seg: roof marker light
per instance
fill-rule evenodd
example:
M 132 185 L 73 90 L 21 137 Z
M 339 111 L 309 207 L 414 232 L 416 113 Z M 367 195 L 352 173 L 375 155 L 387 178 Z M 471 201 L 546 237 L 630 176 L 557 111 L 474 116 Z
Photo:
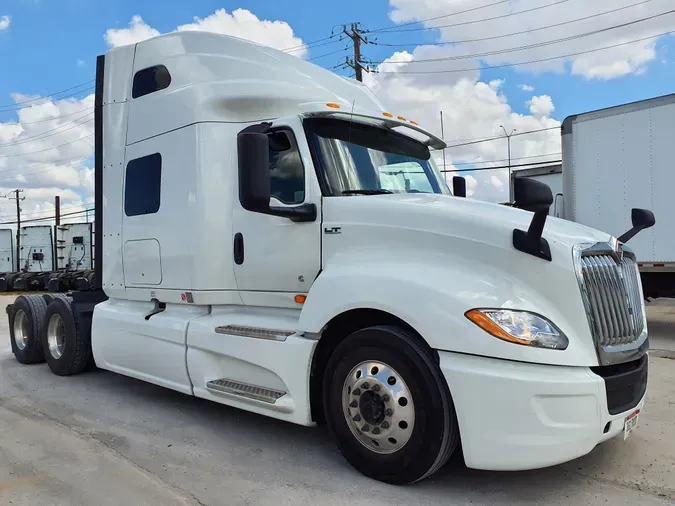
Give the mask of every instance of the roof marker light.
M 393 115 L 392 114 L 387 112 L 382 112 L 383 116 L 390 118 L 393 118 Z
M 401 116 L 399 116 L 396 118 L 402 121 L 407 121 L 405 117 Z
M 419 126 L 419 125 L 416 121 L 410 120 L 410 123 L 414 125 Z
M 340 107 L 341 106 L 335 103 L 327 103 L 326 106 L 330 108 L 339 109 Z

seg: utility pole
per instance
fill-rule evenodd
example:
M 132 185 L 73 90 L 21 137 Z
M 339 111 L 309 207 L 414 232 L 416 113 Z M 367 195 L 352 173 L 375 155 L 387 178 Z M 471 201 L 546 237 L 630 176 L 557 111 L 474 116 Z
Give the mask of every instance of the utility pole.
M 447 186 L 447 172 L 446 157 L 446 153 L 445 153 L 447 148 L 443 148 L 442 152 L 443 156 L 443 172 L 444 180 Z M 441 109 L 440 114 L 441 137 L 442 140 L 444 140 L 444 127 L 443 116 L 443 112 Z
M 20 201 L 25 199 L 25 196 L 19 196 L 25 191 L 21 189 L 17 189 L 10 192 L 4 197 L 15 199 L 16 203 L 17 221 L 16 244 L 16 258 L 17 266 L 19 266 L 20 259 L 21 227 L 21 214 Z M 11 194 L 15 195 L 12 197 L 8 196 Z
M 507 133 L 507 132 L 503 125 L 500 125 L 505 134 L 507 139 L 508 151 L 508 174 L 509 196 L 509 202 L 513 202 L 513 188 L 512 179 L 511 158 L 511 140 L 510 142 L 511 136 L 516 132 L 516 128 L 512 130 L 511 133 Z
M 347 25 L 343 25 L 343 33 L 352 40 L 354 55 L 353 60 L 347 59 L 346 64 L 354 69 L 356 78 L 358 81 L 362 82 L 363 73 L 364 66 L 361 51 L 361 43 L 366 44 L 370 43 L 367 38 L 362 36 L 363 31 L 359 27 L 360 23 L 350 23 L 350 30 L 347 29 Z
M 56 195 L 58 196 L 55 196 L 55 225 L 58 227 L 60 224 L 60 196 Z

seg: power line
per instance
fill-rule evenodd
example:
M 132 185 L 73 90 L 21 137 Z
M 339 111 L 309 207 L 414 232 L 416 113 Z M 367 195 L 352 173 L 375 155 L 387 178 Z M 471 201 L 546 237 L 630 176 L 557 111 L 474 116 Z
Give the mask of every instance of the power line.
M 448 149 L 465 146 L 487 142 L 502 139 L 505 137 L 503 136 L 497 136 L 493 137 L 487 138 L 467 139 L 448 142 L 459 142 L 456 144 L 449 145 L 444 149 Z M 538 133 L 553 130 L 557 130 L 561 128 L 560 126 L 556 126 L 552 127 L 549 127 L 533 130 L 521 132 L 517 132 L 512 135 L 517 136 L 526 135 L 534 133 Z
M 671 10 L 658 14 L 612 26 L 558 39 L 550 40 L 524 46 L 500 49 L 481 53 L 477 53 L 465 55 L 459 55 L 450 57 L 434 58 L 406 61 L 389 61 L 373 62 L 377 64 L 397 64 L 404 63 L 408 64 L 432 62 L 451 61 L 478 58 L 519 51 L 538 48 L 546 46 L 579 39 L 616 29 L 634 25 L 640 23 L 675 13 L 675 8 Z
M 16 111 L 34 105 L 40 105 L 46 101 L 44 100 L 63 100 L 85 92 L 94 90 L 94 87 L 91 87 L 77 91 L 60 97 L 56 97 L 60 92 L 50 95 L 33 99 L 17 102 L 15 104 L 11 104 L 0 106 L 0 113 Z M 68 91 L 80 87 L 80 85 L 63 91 Z
M 602 47 L 598 48 L 551 57 L 527 61 L 490 66 L 458 69 L 427 71 L 376 71 L 382 74 L 409 74 L 407 75 L 417 74 L 421 75 L 426 74 L 438 74 L 464 72 L 504 68 L 550 61 L 567 58 L 623 46 L 643 41 L 657 38 L 675 33 L 675 29 L 655 35 Z
M 27 156 L 48 151 L 62 147 L 84 140 L 88 138 L 93 137 L 93 133 L 89 135 L 85 136 L 63 144 L 56 146 L 54 146 L 40 150 L 33 151 L 26 153 L 18 153 L 7 155 L 0 155 L 0 159 L 4 158 L 15 157 Z
M 453 166 L 460 166 L 491 163 L 506 162 L 509 160 L 507 159 L 499 159 L 495 160 L 486 160 L 480 161 L 452 163 Z M 560 156 L 563 154 L 560 152 L 553 153 L 548 153 L 537 155 L 532 155 L 521 157 L 512 157 L 511 160 L 524 160 L 552 156 Z M 544 162 L 535 162 L 538 163 L 546 163 Z M 511 165 L 512 167 L 515 165 Z
M 343 52 L 348 49 L 350 48 L 346 47 L 343 47 L 343 48 L 327 53 L 322 54 L 308 59 L 305 61 L 311 61 L 328 56 Z
M 14 122 L 10 120 L 1 124 L 8 125 L 12 125 L 14 124 L 22 126 L 27 125 L 42 123 L 61 119 L 79 114 L 84 112 L 89 111 L 93 112 L 93 108 L 87 108 L 78 111 L 58 116 L 46 118 L 40 120 L 28 121 L 22 121 L 18 120 Z
M 507 169 L 508 169 L 509 165 L 501 165 L 503 166 L 487 167 L 483 167 L 464 169 L 442 169 L 439 171 L 445 173 L 449 172 L 453 172 L 457 173 L 466 172 Z M 511 165 L 511 168 L 523 167 L 544 166 L 562 163 L 562 160 L 551 160 L 549 161 L 536 162 L 521 164 Z
M 369 33 L 384 33 L 394 31 L 392 29 L 415 24 L 422 23 L 439 19 L 458 15 L 476 11 L 491 7 L 500 4 L 509 3 L 510 0 L 499 0 L 492 3 L 460 11 L 456 11 L 452 13 L 437 16 L 409 22 L 393 26 L 370 30 Z M 567 1 L 569 0 L 562 0 Z
M 63 214 L 60 215 L 61 218 L 69 216 L 79 215 L 94 211 L 95 213 L 95 208 L 90 208 Z M 55 219 L 55 216 L 48 216 L 50 217 L 37 218 L 25 220 L 21 220 L 21 223 L 35 222 L 53 220 Z M 0 225 L 14 225 L 18 224 L 16 220 L 11 222 L 0 222 Z
M 376 44 L 381 46 L 390 47 L 407 47 L 412 45 L 417 46 L 430 46 L 435 45 L 440 46 L 461 44 L 499 39 L 554 28 L 574 23 L 591 19 L 631 8 L 654 1 L 655 0 L 642 0 L 642 1 L 632 4 L 587 16 L 549 25 L 506 34 L 480 38 L 472 39 L 456 40 L 441 42 L 402 43 L 397 44 L 378 42 Z
M 510 17 L 551 7 L 570 1 L 571 0 L 557 0 L 555 2 L 532 8 L 497 16 L 475 20 L 431 27 L 426 27 L 403 29 L 399 29 L 395 27 L 391 29 L 382 29 L 378 33 L 389 33 L 404 32 L 419 31 L 436 30 L 441 28 L 445 28 L 468 25 Z M 464 12 L 456 12 L 458 13 L 446 15 L 446 17 L 462 13 Z M 397 25 L 401 27 L 405 25 Z M 414 22 L 417 23 L 424 21 Z
M 93 118 L 79 123 L 75 123 L 77 121 L 83 119 L 87 116 L 89 116 L 93 113 L 88 113 L 71 122 L 67 122 L 59 126 L 36 135 L 2 144 L 0 144 L 0 148 L 17 145 L 24 144 L 28 142 L 33 142 L 36 140 L 42 140 L 52 136 L 60 134 L 86 124 L 94 120 Z M 70 127 L 63 130 L 56 131 L 68 125 L 73 123 Z

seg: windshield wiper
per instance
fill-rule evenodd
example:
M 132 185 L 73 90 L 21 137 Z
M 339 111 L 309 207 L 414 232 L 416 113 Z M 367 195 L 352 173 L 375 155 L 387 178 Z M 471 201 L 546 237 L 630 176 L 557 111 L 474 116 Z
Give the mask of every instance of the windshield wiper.
M 392 194 L 393 192 L 389 190 L 383 189 L 350 189 L 342 191 L 343 195 L 355 194 L 356 195 L 369 195 L 388 194 Z

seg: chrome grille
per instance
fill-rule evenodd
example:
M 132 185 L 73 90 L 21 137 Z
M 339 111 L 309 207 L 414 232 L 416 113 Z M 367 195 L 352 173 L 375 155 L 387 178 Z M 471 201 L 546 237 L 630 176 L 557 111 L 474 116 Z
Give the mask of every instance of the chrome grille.
M 645 326 L 639 273 L 636 262 L 632 258 L 624 257 L 618 260 L 611 254 L 581 255 L 581 268 L 585 289 L 587 310 L 596 343 L 603 347 L 629 344 L 635 342 L 641 335 Z

